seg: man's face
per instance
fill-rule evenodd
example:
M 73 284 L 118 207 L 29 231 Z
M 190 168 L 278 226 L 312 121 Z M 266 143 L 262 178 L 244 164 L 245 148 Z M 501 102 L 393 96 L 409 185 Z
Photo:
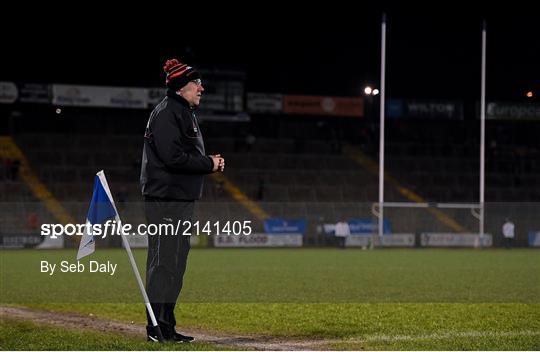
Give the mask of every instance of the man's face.
M 204 88 L 200 79 L 195 80 L 191 81 L 182 88 L 180 90 L 180 95 L 192 106 L 199 106 L 201 97 Z

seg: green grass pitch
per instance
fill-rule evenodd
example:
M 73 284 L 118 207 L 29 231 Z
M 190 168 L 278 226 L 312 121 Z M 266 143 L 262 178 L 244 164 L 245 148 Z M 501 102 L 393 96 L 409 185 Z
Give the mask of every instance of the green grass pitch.
M 177 306 L 177 319 L 180 326 L 224 334 L 253 334 L 285 339 L 328 340 L 325 349 L 488 349 L 535 350 L 540 349 L 540 251 L 529 249 L 498 250 L 438 249 L 399 250 L 305 249 L 195 249 L 191 251 L 180 302 Z M 102 318 L 144 323 L 144 308 L 124 250 L 98 249 L 81 262 L 87 266 L 91 259 L 104 263 L 108 260 L 119 265 L 114 276 L 104 273 L 59 273 L 59 267 L 54 275 L 40 272 L 40 261 L 59 264 L 62 260 L 75 261 L 76 250 L 39 251 L 35 250 L 0 251 L 0 283 L 1 303 L 59 311 L 90 313 Z M 145 250 L 135 250 L 135 255 L 144 278 Z

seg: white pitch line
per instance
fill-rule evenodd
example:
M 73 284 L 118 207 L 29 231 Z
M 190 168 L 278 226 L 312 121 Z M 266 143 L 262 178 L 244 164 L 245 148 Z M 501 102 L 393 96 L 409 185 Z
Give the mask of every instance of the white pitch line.
M 456 332 L 438 333 L 422 335 L 398 335 L 394 336 L 388 335 L 377 335 L 367 336 L 363 338 L 356 338 L 346 339 L 343 341 L 352 342 L 363 342 L 386 341 L 400 341 L 431 340 L 438 340 L 468 337 L 502 337 L 525 336 L 536 336 L 540 335 L 540 331 L 534 331 L 526 330 L 524 331 L 491 332 L 489 331 L 472 331 Z

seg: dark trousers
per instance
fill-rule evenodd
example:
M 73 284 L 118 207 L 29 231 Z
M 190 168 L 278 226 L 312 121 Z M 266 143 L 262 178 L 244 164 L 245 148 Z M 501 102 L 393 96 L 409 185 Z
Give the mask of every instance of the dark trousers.
M 346 247 L 346 237 L 342 236 L 336 236 L 337 247 L 340 248 L 345 249 Z
M 510 249 L 512 246 L 512 242 L 513 238 L 507 237 L 505 239 L 505 248 Z
M 181 224 L 185 221 L 192 222 L 194 207 L 194 201 L 176 201 L 145 197 L 145 211 L 148 225 L 172 224 L 174 229 L 169 226 L 166 231 L 162 226 L 160 234 L 151 235 L 147 233 L 148 243 L 148 250 L 146 270 L 146 290 L 157 321 L 165 338 L 171 337 L 175 331 L 176 320 L 173 312 L 183 284 L 183 278 L 186 268 L 188 255 L 190 248 L 190 236 L 182 236 L 185 227 L 181 225 L 175 235 L 179 220 Z M 150 316 L 147 311 L 148 332 L 154 331 Z M 152 226 L 151 232 L 156 229 Z

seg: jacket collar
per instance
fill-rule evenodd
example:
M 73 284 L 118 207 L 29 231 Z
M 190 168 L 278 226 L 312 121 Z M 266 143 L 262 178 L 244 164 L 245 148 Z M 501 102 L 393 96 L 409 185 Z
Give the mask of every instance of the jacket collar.
M 186 100 L 175 92 L 175 91 L 171 89 L 167 89 L 167 96 L 172 99 L 182 104 L 183 106 L 192 110 L 196 109 L 195 108 L 194 106 L 190 106 L 187 100 Z

